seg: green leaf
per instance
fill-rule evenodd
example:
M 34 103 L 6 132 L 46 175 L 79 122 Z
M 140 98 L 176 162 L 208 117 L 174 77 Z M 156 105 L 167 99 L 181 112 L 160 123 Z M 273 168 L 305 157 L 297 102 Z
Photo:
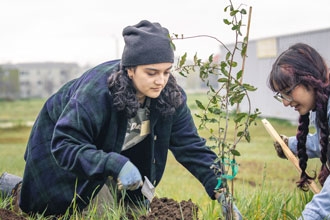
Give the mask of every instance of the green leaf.
M 224 8 L 224 12 L 225 12 L 229 9 L 227 8 L 231 8 L 231 5 L 229 5 Z
M 203 117 L 198 114 L 196 112 L 195 115 L 197 118 L 201 118 Z
M 241 69 L 237 74 L 236 76 L 237 80 L 241 78 L 243 73 L 243 71 Z
M 227 59 L 228 61 L 231 56 L 232 55 L 231 52 L 227 52 L 226 57 L 226 61 Z
M 223 19 L 223 22 L 228 25 L 232 24 L 231 23 L 228 19 Z
M 210 107 L 212 108 L 208 108 L 209 112 L 213 114 L 218 115 L 221 113 L 220 109 L 216 107 Z
M 241 103 L 242 99 L 244 98 L 245 94 L 238 94 L 230 98 L 230 102 L 232 106 L 233 105 L 236 103 Z
M 195 100 L 196 103 L 199 108 L 203 110 L 207 110 L 206 109 L 203 105 L 199 100 Z
M 232 155 L 233 154 L 235 156 L 241 156 L 240 152 L 235 149 L 231 149 L 230 151 Z
M 240 11 L 237 10 L 233 10 L 230 12 L 230 16 L 234 16 Z
M 247 117 L 247 113 L 237 113 L 235 116 L 234 121 L 235 123 L 239 123 L 246 115 Z
M 187 56 L 187 53 L 183 53 L 185 54 L 180 58 L 179 67 L 181 67 L 185 64 Z
M 250 134 L 247 130 L 247 133 L 246 131 L 244 136 L 247 142 L 250 142 L 251 140 Z
M 243 131 L 239 131 L 237 134 L 237 137 L 240 137 L 244 135 L 244 132 Z
M 179 74 L 184 77 L 186 77 L 185 73 L 181 71 L 179 71 Z
M 233 61 L 231 61 L 230 64 L 230 66 L 235 67 L 237 67 L 237 62 Z
M 246 43 L 242 43 L 241 57 L 242 57 L 246 56 L 247 46 L 247 44 Z
M 212 96 L 210 100 L 210 103 L 215 104 L 217 104 L 218 101 L 216 96 Z
M 194 59 L 194 64 L 198 66 L 200 65 L 201 61 L 202 60 L 198 59 L 197 52 L 194 56 L 193 61 Z
M 237 25 L 233 25 L 232 30 L 239 30 L 239 26 Z
M 176 49 L 176 47 L 172 40 L 170 41 L 170 45 L 174 52 Z M 169 37 L 170 39 L 170 36 Z
M 208 121 L 211 123 L 218 123 L 218 120 L 214 118 L 213 118 Z
M 210 90 L 213 92 L 215 92 L 214 88 L 212 87 L 214 86 L 210 86 Z
M 218 82 L 227 83 L 228 81 L 228 79 L 226 78 L 220 78 L 219 77 Z
M 257 89 L 257 88 L 249 84 L 245 84 L 245 82 L 242 86 L 248 91 L 256 91 Z
M 213 54 L 211 54 L 208 59 L 208 60 L 211 64 L 213 61 Z

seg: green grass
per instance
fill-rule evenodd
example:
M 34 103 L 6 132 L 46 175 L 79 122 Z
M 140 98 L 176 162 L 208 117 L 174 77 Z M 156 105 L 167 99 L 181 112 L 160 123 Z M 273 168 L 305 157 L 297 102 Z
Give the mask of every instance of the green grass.
M 242 155 L 235 158 L 239 164 L 239 171 L 237 176 L 234 181 L 234 186 L 233 190 L 237 205 L 246 219 L 295 219 L 289 216 L 294 216 L 298 217 L 306 202 L 310 201 L 312 193 L 303 193 L 297 190 L 295 183 L 299 178 L 295 168 L 288 160 L 278 158 L 273 147 L 273 141 L 262 125 L 261 119 L 257 119 L 257 124 L 250 127 L 251 139 L 250 143 L 243 141 L 238 144 L 237 149 Z M 12 102 L 0 101 L 0 122 L 13 122 L 16 126 L 12 128 L 0 129 L 0 173 L 7 172 L 21 176 L 24 168 L 24 162 L 23 158 L 25 150 L 25 146 L 28 139 L 31 127 L 21 126 L 26 121 L 33 121 L 36 117 L 45 100 L 20 100 Z M 169 153 L 167 166 L 162 181 L 156 189 L 156 196 L 173 198 L 178 201 L 190 199 L 200 206 L 200 215 L 205 219 L 215 219 L 221 211 L 220 205 L 209 199 L 202 185 L 187 171 L 182 166 L 176 162 L 171 153 Z M 268 119 L 278 132 L 290 136 L 295 134 L 296 130 L 296 126 L 292 125 L 287 121 L 276 119 Z M 191 108 L 193 114 L 198 112 L 194 99 L 205 100 L 205 96 L 201 94 L 196 94 L 188 96 L 188 104 Z M 318 172 L 320 163 L 318 159 L 309 160 L 309 170 Z M 200 131 L 201 136 L 206 135 L 203 131 Z
M 36 118 L 38 113 L 45 101 L 44 99 L 23 99 L 25 100 L 6 101 L 0 100 L 0 107 L 1 111 L 0 116 L 0 122 L 12 122 L 17 123 L 21 122 L 34 121 Z

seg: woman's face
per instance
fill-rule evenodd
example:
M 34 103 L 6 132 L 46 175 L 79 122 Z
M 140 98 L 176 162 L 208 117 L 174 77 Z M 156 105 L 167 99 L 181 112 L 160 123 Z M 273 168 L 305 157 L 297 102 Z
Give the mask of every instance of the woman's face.
M 315 97 L 314 90 L 310 89 L 308 90 L 304 85 L 300 84 L 298 84 L 289 94 L 285 91 L 281 91 L 281 93 L 286 94 L 286 96 L 290 96 L 291 100 L 283 99 L 282 100 L 284 106 L 286 107 L 290 106 L 294 108 L 295 111 L 299 112 L 300 115 L 304 115 L 315 108 Z
M 131 79 L 135 88 L 137 92 L 136 94 L 138 99 L 140 103 L 144 103 L 145 97 L 156 98 L 158 97 L 163 89 L 166 85 L 170 76 L 172 67 L 172 63 L 159 63 L 157 64 L 140 65 L 135 68 L 130 68 L 127 70 L 129 78 Z

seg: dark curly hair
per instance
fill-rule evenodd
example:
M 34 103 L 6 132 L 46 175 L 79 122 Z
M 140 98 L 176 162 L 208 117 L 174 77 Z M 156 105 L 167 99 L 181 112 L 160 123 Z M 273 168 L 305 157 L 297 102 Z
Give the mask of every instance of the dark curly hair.
M 125 111 L 127 116 L 130 118 L 135 116 L 140 105 L 136 96 L 136 90 L 133 85 L 131 80 L 128 76 L 127 72 L 127 68 L 123 68 L 110 75 L 108 79 L 108 86 L 109 90 L 113 97 L 113 101 L 114 105 L 118 111 Z M 176 109 L 181 105 L 183 100 L 182 95 L 181 89 L 178 85 L 174 77 L 171 73 L 168 80 L 166 85 L 162 91 L 159 97 L 156 98 L 156 108 L 160 113 L 161 115 L 166 116 L 173 115 Z M 136 68 L 134 67 L 128 67 L 131 68 Z
M 330 91 L 329 80 L 329 70 L 324 60 L 316 50 L 307 44 L 298 43 L 291 46 L 278 57 L 272 67 L 268 82 L 270 88 L 275 92 L 284 90 L 296 84 L 300 84 L 304 86 L 309 90 L 314 90 L 316 105 L 314 111 L 315 111 L 317 120 L 316 123 L 320 130 L 320 137 L 321 153 L 320 160 L 322 164 L 320 172 L 318 176 L 319 181 L 322 186 L 329 174 L 328 161 L 330 159 L 329 140 L 329 130 L 327 112 L 327 108 Z M 304 115 L 300 115 L 298 128 L 296 136 L 298 142 L 297 149 L 299 161 L 299 165 L 302 171 L 300 179 L 297 184 L 300 189 L 307 191 L 310 180 L 315 179 L 315 175 L 314 177 L 309 176 L 306 172 L 308 157 L 306 151 L 306 141 L 309 130 L 309 113 Z

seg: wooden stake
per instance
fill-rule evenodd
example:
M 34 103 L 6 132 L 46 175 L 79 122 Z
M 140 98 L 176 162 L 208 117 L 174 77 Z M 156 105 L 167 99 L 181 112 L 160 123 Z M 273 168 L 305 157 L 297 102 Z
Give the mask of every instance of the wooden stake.
M 285 143 L 277 132 L 270 123 L 266 119 L 262 119 L 262 122 L 267 131 L 273 139 L 273 140 L 278 142 L 280 145 L 284 153 L 288 160 L 290 160 L 296 168 L 299 173 L 301 173 L 301 169 L 300 169 L 298 160 L 294 154 L 293 154 L 289 148 Z M 320 191 L 318 187 L 314 181 L 312 179 L 308 187 L 313 191 L 314 195 L 315 194 L 319 193 Z

